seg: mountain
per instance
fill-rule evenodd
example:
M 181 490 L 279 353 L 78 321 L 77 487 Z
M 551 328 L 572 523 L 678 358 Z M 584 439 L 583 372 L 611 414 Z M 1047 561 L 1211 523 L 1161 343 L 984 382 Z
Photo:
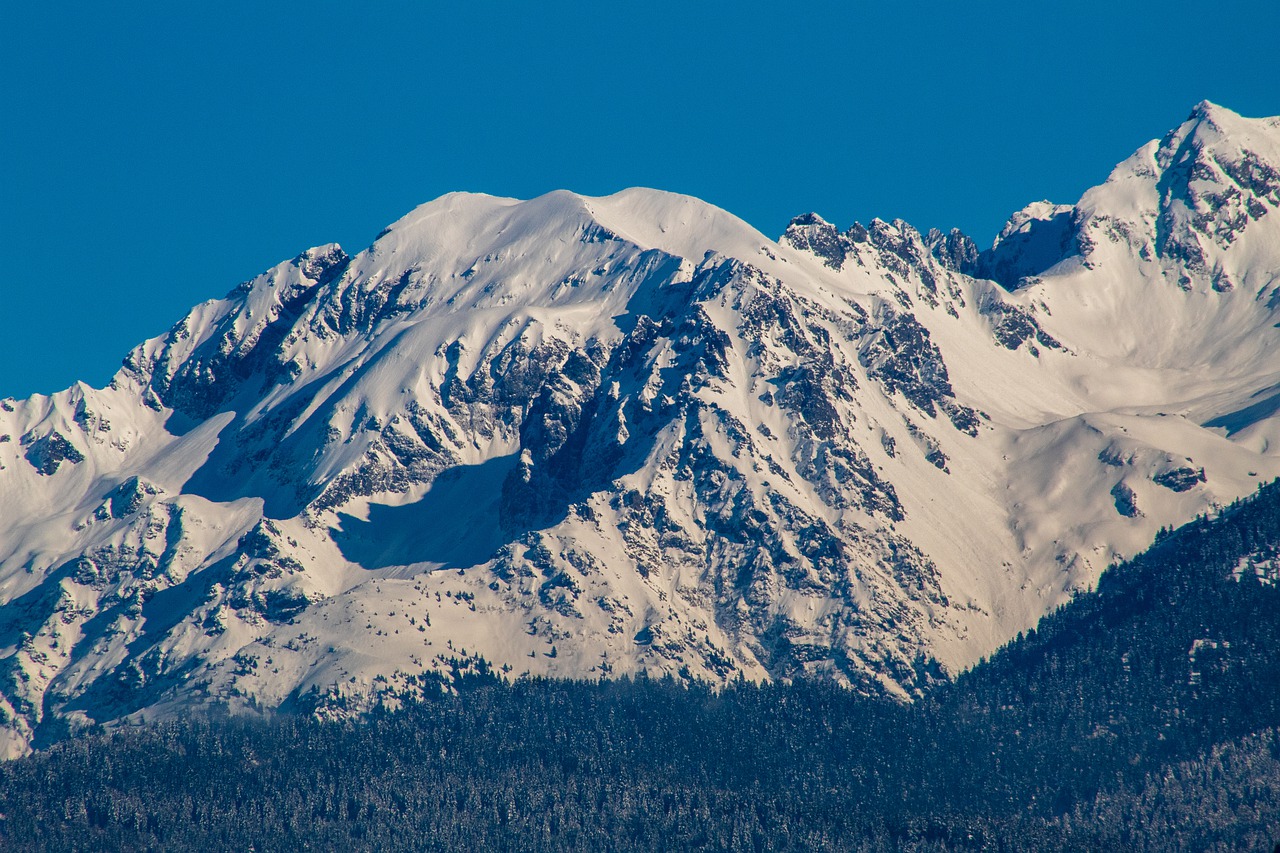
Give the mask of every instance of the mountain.
M 737 680 L 719 689 L 670 677 L 581 681 L 531 679 L 502 683 L 489 672 L 452 679 L 452 690 L 350 723 L 291 713 L 260 719 L 185 719 L 76 738 L 16 761 L 0 762 L 0 840 L 12 850 L 294 848 L 300 838 L 322 848 L 584 850 L 750 849 L 872 851 L 1271 850 L 1280 834 L 1280 741 L 1274 726 L 1280 706 L 1280 484 L 1278 480 L 1215 514 L 1163 533 L 1152 549 L 1103 573 L 1096 591 L 1080 595 L 956 680 L 912 704 L 865 696 L 821 680 L 760 684 Z
M 1247 493 L 1280 473 L 1270 445 L 1280 423 L 1280 214 L 1280 120 L 1248 119 L 1204 102 L 1175 130 L 1139 150 L 1071 208 L 1042 202 L 1018 212 L 987 251 L 966 237 L 877 220 L 842 231 L 813 213 L 796 218 L 777 242 L 700 200 L 641 188 L 593 199 L 561 191 L 528 201 L 453 193 L 414 210 L 353 257 L 334 244 L 313 248 L 195 309 L 168 332 L 135 348 L 109 386 L 0 402 L 0 709 L 9 756 L 92 722 L 149 719 L 203 706 L 302 707 L 340 714 L 421 682 L 421 674 L 491 664 L 507 673 L 591 678 L 644 671 L 720 680 L 825 675 L 864 691 L 910 697 L 970 665 L 1149 543 L 1158 531 Z

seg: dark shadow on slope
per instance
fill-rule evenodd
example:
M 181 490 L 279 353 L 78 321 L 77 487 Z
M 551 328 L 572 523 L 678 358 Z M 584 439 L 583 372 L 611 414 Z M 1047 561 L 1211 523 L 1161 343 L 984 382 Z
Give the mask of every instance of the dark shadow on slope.
M 625 313 L 612 318 L 623 335 L 632 333 L 639 317 L 643 315 L 655 320 L 670 316 L 688 304 L 693 288 L 692 281 L 673 283 L 681 270 L 682 259 L 655 249 L 642 252 L 635 265 L 644 268 L 641 279 L 625 308 Z
M 513 454 L 489 460 L 479 465 L 453 467 L 441 473 L 424 496 L 416 502 L 402 506 L 370 505 L 367 522 L 345 513 L 339 513 L 341 528 L 332 530 L 331 535 L 345 558 L 369 570 L 423 563 L 435 564 L 441 568 L 466 568 L 486 561 L 506 542 L 500 522 L 503 481 L 516 466 L 518 456 Z
M 1280 410 L 1280 392 L 1276 392 L 1259 401 L 1237 411 L 1222 415 L 1205 422 L 1203 426 L 1207 428 L 1226 428 L 1228 438 L 1250 426 L 1274 415 Z
M 1041 274 L 1076 252 L 1075 245 L 1076 230 L 1072 211 L 1064 211 L 1045 219 L 1031 219 L 1023 229 L 1010 235 L 991 248 L 979 254 L 974 274 L 978 277 L 994 280 L 1010 292 L 1016 290 L 1024 279 Z
M 331 373 L 316 377 L 292 391 L 287 398 L 249 422 L 245 416 L 262 397 L 250 395 L 230 401 L 236 417 L 221 430 L 216 447 L 182 487 L 182 494 L 193 494 L 217 502 L 229 502 L 242 497 L 260 497 L 264 503 L 264 516 L 271 519 L 293 518 L 322 493 L 325 484 L 310 483 L 307 478 L 318 455 L 325 446 L 335 402 L 349 398 L 370 372 L 379 369 L 385 358 L 393 358 L 403 331 L 355 370 L 313 406 L 335 374 Z M 266 394 L 270 389 L 265 385 L 259 393 Z M 312 410 L 299 422 L 309 406 Z
M 232 555 L 186 577 L 182 582 L 158 591 L 143 603 L 141 633 L 127 644 L 125 657 L 109 671 L 97 677 L 79 694 L 71 698 L 61 709 L 62 713 L 79 711 L 100 722 L 128 715 L 155 703 L 184 684 L 192 671 L 204 662 L 198 657 L 187 661 L 177 670 L 161 671 L 162 659 L 154 651 L 172 631 L 208 600 L 215 584 L 229 582 L 236 555 Z M 131 603 L 125 599 L 103 608 L 81 626 L 81 636 L 72 651 L 71 660 L 64 674 L 84 659 L 95 654 L 101 640 L 117 630 L 117 621 L 130 610 Z M 52 688 L 46 695 L 46 701 L 60 692 Z M 54 681 L 54 687 L 61 683 L 62 675 Z M 206 625 L 206 631 L 218 630 Z
M 322 375 L 300 387 L 286 399 L 251 422 L 247 422 L 245 412 L 252 409 L 253 399 L 231 401 L 245 403 L 234 412 L 234 418 L 220 430 L 216 443 L 204 462 L 182 486 L 182 493 L 196 495 L 215 502 L 225 503 L 244 497 L 260 497 L 264 503 L 264 514 L 267 518 L 280 519 L 295 517 L 318 492 L 317 488 L 306 483 L 302 476 L 307 470 L 306 463 L 323 444 L 323 437 L 331 407 L 327 403 L 354 386 L 354 376 L 326 398 L 325 405 L 317 406 L 303 423 L 295 423 L 331 379 Z
M 181 437 L 186 435 L 201 424 L 203 420 L 194 418 L 180 411 L 173 410 L 166 418 L 163 426 L 166 432 L 175 437 Z
M 75 569 L 74 559 L 49 570 L 43 579 L 28 591 L 0 605 L 0 648 L 15 646 L 21 642 L 25 633 L 34 625 L 43 625 L 54 613 L 62 597 L 62 580 L 72 576 Z M 31 571 L 30 562 L 26 570 Z

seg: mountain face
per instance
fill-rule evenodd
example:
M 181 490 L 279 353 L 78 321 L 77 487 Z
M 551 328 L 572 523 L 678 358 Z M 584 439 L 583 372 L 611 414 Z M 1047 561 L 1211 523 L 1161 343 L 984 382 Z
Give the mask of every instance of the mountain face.
M 1039 202 L 1019 212 L 985 252 L 959 232 L 921 234 L 902 221 L 839 229 L 812 213 L 795 219 L 777 242 L 700 200 L 638 188 L 600 199 L 557 192 L 527 202 L 454 193 L 416 209 L 352 257 L 334 244 L 311 249 L 192 311 L 167 334 L 135 348 L 109 386 L 0 402 L 0 712 L 9 756 L 86 723 L 157 717 L 203 706 L 351 708 L 413 688 L 422 672 L 455 671 L 483 659 L 505 672 L 591 678 L 645 670 L 721 681 L 823 674 L 862 689 L 908 697 L 974 662 L 1174 525 L 1280 475 L 1280 348 L 1280 119 L 1246 119 L 1205 102 L 1165 138 L 1144 146 L 1072 207 Z
M 0 767 L 0 842 L 10 850 L 276 849 L 297 838 L 319 849 L 589 851 L 739 850 L 953 853 L 976 851 L 1267 851 L 1280 832 L 1280 616 L 1280 480 L 1247 498 L 1162 535 L 1143 553 L 1104 572 L 1095 591 L 1081 594 L 959 677 L 912 704 L 859 695 L 827 681 L 688 683 L 668 678 L 499 681 L 489 672 L 429 679 L 451 690 L 350 723 L 288 713 L 268 722 L 190 719 L 77 738 Z

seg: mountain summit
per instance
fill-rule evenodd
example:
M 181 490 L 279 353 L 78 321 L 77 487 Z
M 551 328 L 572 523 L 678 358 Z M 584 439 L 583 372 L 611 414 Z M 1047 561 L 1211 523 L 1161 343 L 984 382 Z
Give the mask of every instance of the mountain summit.
M 486 663 L 505 672 L 588 678 L 644 671 L 716 680 L 826 675 L 865 691 L 908 697 L 984 655 L 1173 525 L 1280 476 L 1279 435 L 1280 121 L 1246 119 L 1203 103 L 1182 126 L 1139 150 L 1073 207 L 1038 203 L 1018 213 L 986 252 L 958 232 L 921 234 L 901 220 L 838 228 L 814 213 L 796 218 L 777 242 L 701 200 L 640 188 L 597 199 L 560 191 L 527 201 L 454 193 L 413 210 L 357 255 L 320 245 L 195 308 L 166 334 L 137 346 L 109 386 L 0 402 L 0 702 L 8 755 L 83 724 L 151 717 L 203 706 L 304 707 L 337 714 Z

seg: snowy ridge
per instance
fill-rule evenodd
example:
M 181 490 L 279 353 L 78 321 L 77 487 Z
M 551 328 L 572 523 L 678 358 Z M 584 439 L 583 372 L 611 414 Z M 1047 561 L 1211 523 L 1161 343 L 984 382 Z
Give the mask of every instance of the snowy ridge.
M 1201 103 L 1183 125 L 1135 153 L 1074 207 L 1037 203 L 1016 214 L 989 251 L 966 238 L 878 220 L 842 231 L 815 214 L 798 217 L 778 242 L 698 199 L 638 188 L 600 199 L 559 192 L 528 201 L 453 193 L 415 209 L 353 257 L 334 244 L 313 248 L 194 310 L 168 333 L 134 349 L 110 386 L 0 402 L 0 714 L 11 756 L 84 723 L 146 718 L 203 706 L 312 708 L 333 714 L 417 688 L 417 676 L 486 660 L 505 672 L 595 677 L 646 670 L 719 680 L 825 674 L 861 689 L 907 696 L 975 661 L 1170 525 L 1245 493 L 1280 473 L 1273 445 L 1280 410 L 1279 297 L 1280 124 Z

